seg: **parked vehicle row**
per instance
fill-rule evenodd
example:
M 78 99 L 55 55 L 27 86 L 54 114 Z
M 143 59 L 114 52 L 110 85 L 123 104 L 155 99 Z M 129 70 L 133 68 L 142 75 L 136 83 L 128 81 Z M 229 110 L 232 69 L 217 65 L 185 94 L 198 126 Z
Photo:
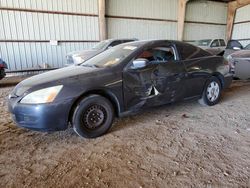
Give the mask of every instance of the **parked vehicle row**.
M 0 80 L 4 78 L 6 76 L 5 69 L 8 69 L 8 67 L 6 63 L 1 59 L 0 60 Z
M 245 47 L 242 46 L 240 42 L 236 40 L 232 40 L 228 41 L 227 46 L 224 40 L 225 39 L 203 39 L 205 40 L 200 40 L 193 42 L 193 44 L 200 47 L 214 55 L 221 55 L 225 57 L 229 62 L 231 68 L 231 72 L 232 72 L 235 79 L 249 79 L 250 77 L 250 44 Z
M 195 45 L 203 49 L 208 51 L 214 55 L 220 54 L 221 53 L 225 50 L 226 46 L 226 43 L 224 39 L 205 39 L 203 40 L 199 40 L 194 42 Z
M 221 92 L 231 84 L 232 79 L 232 75 L 229 71 L 229 63 L 221 56 L 214 56 L 202 49 L 186 43 L 176 41 L 160 40 L 151 40 L 147 41 L 139 41 L 121 44 L 111 48 L 87 60 L 82 63 L 38 75 L 25 80 L 18 84 L 10 94 L 8 102 L 9 110 L 13 115 L 13 119 L 19 126 L 34 130 L 45 131 L 51 131 L 66 130 L 71 124 L 76 133 L 83 137 L 92 138 L 100 136 L 104 134 L 111 128 L 114 117 L 120 117 L 125 115 L 132 114 L 149 107 L 166 104 L 189 99 L 198 99 L 201 104 L 211 106 L 217 104 L 221 97 Z
M 91 49 L 89 50 L 84 50 L 76 52 L 72 52 L 66 55 L 67 62 L 66 66 L 69 66 L 74 64 L 76 65 L 80 64 L 85 61 L 108 49 L 112 47 L 116 46 L 120 44 L 130 42 L 136 41 L 139 40 L 134 38 L 132 39 L 111 39 L 105 40 L 100 42 Z

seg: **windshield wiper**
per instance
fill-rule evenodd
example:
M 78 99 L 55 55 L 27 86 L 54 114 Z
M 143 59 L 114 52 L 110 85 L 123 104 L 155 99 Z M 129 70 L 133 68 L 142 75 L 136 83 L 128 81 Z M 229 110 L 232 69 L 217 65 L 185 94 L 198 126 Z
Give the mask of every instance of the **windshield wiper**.
M 86 64 L 82 64 L 82 66 L 88 67 L 101 68 L 100 66 L 93 64 L 94 65 Z

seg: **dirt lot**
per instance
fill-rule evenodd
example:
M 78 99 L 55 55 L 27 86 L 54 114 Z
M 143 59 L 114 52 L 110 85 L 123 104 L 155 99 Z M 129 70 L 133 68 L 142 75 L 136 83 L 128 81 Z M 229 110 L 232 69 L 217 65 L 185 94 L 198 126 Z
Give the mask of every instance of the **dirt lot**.
M 8 112 L 5 100 L 12 87 L 0 88 L 0 187 L 129 187 L 133 188 L 148 187 L 250 187 L 250 81 L 236 81 L 231 88 L 224 92 L 222 102 L 214 107 L 202 107 L 196 101 L 192 101 L 159 107 L 143 112 L 138 115 L 117 120 L 112 130 L 106 135 L 97 139 L 88 140 L 79 138 L 71 129 L 64 132 L 50 133 L 39 133 L 19 128 L 14 125 Z

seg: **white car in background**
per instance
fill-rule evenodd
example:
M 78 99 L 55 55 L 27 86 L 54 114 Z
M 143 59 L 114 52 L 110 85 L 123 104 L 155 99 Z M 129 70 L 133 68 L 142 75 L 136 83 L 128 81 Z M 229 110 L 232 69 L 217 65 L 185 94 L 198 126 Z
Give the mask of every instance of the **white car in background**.
M 139 39 L 133 38 L 129 38 L 125 39 L 110 39 L 99 42 L 98 44 L 91 49 L 79 51 L 77 52 L 72 52 L 68 54 L 67 53 L 66 59 L 67 57 L 67 62 L 66 66 L 75 65 L 73 64 L 78 65 L 91 58 L 107 50 L 112 47 L 125 43 L 137 41 Z
M 201 40 L 198 40 L 193 43 L 195 45 L 213 54 L 213 55 L 217 55 L 221 53 L 225 50 L 226 46 L 226 43 L 224 39 L 205 39 Z

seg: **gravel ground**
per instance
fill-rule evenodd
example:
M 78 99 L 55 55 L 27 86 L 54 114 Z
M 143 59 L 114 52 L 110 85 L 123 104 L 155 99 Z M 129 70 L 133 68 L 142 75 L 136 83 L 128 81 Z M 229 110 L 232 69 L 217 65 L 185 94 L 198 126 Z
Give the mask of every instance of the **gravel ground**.
M 235 81 L 231 87 L 224 92 L 221 103 L 213 107 L 203 107 L 195 101 L 191 101 L 158 107 L 143 112 L 137 115 L 116 120 L 112 129 L 106 136 L 91 140 L 79 138 L 71 129 L 63 132 L 51 133 L 43 133 L 35 132 L 16 127 L 11 119 L 11 115 L 7 112 L 6 97 L 13 87 L 0 87 L 0 187 L 105 187 L 129 187 L 133 188 L 148 187 L 250 187 L 250 81 Z

